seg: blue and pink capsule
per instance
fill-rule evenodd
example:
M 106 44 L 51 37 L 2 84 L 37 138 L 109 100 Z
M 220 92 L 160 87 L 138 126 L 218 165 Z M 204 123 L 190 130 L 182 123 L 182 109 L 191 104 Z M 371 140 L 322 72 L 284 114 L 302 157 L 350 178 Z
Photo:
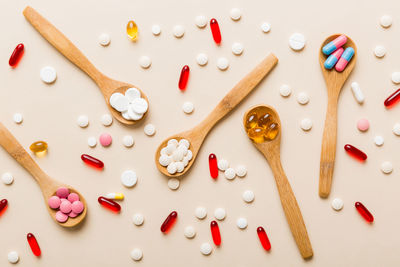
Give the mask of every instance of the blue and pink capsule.
M 324 67 L 327 69 L 332 69 L 339 60 L 344 52 L 344 50 L 343 48 L 339 48 L 328 57 L 324 63 Z
M 346 48 L 341 57 L 337 63 L 335 67 L 336 71 L 341 72 L 345 69 L 348 63 L 352 58 L 355 52 L 353 48 L 351 47 L 347 47 L 349 48 Z
M 334 40 L 330 42 L 322 48 L 322 52 L 326 55 L 328 56 L 329 55 L 339 48 L 343 46 L 347 41 L 347 37 L 345 35 L 341 35 L 335 39 Z

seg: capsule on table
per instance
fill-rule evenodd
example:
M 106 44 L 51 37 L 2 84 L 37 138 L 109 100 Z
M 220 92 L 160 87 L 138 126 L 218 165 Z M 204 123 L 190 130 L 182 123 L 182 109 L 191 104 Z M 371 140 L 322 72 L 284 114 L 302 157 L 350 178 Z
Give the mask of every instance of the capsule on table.
M 217 179 L 219 173 L 218 170 L 217 158 L 215 154 L 213 154 L 213 153 L 209 155 L 209 166 L 210 174 L 213 179 Z
M 362 203 L 358 202 L 356 202 L 355 205 L 356 208 L 359 213 L 367 222 L 372 223 L 374 221 L 374 217 L 373 216 L 369 211 Z
M 190 71 L 190 69 L 188 65 L 186 65 L 182 68 L 181 72 L 178 85 L 180 90 L 185 90 L 188 82 Z
M 27 236 L 27 240 L 34 255 L 38 257 L 41 255 L 41 250 L 39 245 L 35 237 L 32 233 L 28 233 Z
M 342 55 L 344 51 L 344 49 L 343 48 L 339 48 L 328 57 L 324 63 L 324 67 L 329 70 L 333 68 L 338 61 Z
M 124 194 L 122 193 L 108 193 L 106 196 L 106 198 L 116 200 L 123 200 L 124 198 Z
M 268 251 L 271 249 L 271 245 L 268 237 L 263 227 L 262 228 L 261 226 L 257 228 L 257 234 L 259 238 L 260 242 L 265 250 Z
M 117 213 L 121 210 L 121 206 L 119 204 L 112 200 L 101 196 L 98 198 L 98 202 L 104 207 L 112 211 Z
M 24 53 L 24 45 L 21 43 L 17 45 L 12 54 L 10 57 L 9 61 L 9 65 L 14 68 L 17 67 L 17 66 L 21 59 Z
M 88 165 L 89 165 L 98 169 L 103 169 L 104 165 L 104 163 L 100 160 L 91 156 L 86 154 L 82 154 L 81 157 L 82 161 Z
M 6 210 L 8 202 L 7 199 L 2 199 L 0 202 L 0 215 L 2 215 L 5 210 Z
M 216 246 L 219 246 L 221 243 L 221 237 L 219 228 L 218 224 L 215 220 L 210 223 L 210 227 L 213 241 Z
M 48 144 L 44 141 L 36 141 L 30 145 L 30 150 L 34 153 L 39 156 L 41 155 L 45 155 L 47 151 L 48 147 Z
M 400 88 L 393 93 L 384 101 L 384 105 L 387 107 L 390 107 L 395 104 L 400 100 Z
M 166 233 L 170 230 L 175 223 L 178 215 L 176 211 L 174 211 L 170 213 L 161 226 L 161 229 L 160 227 L 161 232 Z
M 220 30 L 219 25 L 216 19 L 214 18 L 213 17 L 210 21 L 210 26 L 213 38 L 216 44 L 220 44 L 222 39 Z
M 347 37 L 345 35 L 341 35 L 335 39 L 334 40 L 330 42 L 322 48 L 322 50 L 325 55 L 329 55 L 336 50 L 344 45 L 347 41 Z
M 352 47 L 348 47 L 343 53 L 341 57 L 337 63 L 335 67 L 336 71 L 341 72 L 344 70 L 352 58 L 355 52 L 353 48 Z
M 349 144 L 346 144 L 344 147 L 344 148 L 347 152 L 349 154 L 357 159 L 361 161 L 365 161 L 367 159 L 367 155 L 363 152 L 357 148 Z

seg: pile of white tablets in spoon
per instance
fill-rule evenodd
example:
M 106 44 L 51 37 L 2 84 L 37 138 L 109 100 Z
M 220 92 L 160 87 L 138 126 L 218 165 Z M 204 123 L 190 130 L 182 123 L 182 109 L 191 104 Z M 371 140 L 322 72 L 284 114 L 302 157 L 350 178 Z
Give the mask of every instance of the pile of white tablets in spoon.
M 192 152 L 189 148 L 191 143 L 185 139 L 181 139 L 178 143 L 178 140 L 174 139 L 170 139 L 167 144 L 167 146 L 161 149 L 160 153 L 159 162 L 161 166 L 167 167 L 167 171 L 171 174 L 175 174 L 176 172 L 181 173 L 188 164 L 190 160 L 191 160 L 193 156 Z
M 132 120 L 136 121 L 141 119 L 148 109 L 148 103 L 146 99 L 142 98 L 139 90 L 135 88 L 130 88 L 126 90 L 125 95 L 120 93 L 113 93 L 110 98 L 110 105 L 116 110 L 121 113 L 123 118 L 127 120 Z

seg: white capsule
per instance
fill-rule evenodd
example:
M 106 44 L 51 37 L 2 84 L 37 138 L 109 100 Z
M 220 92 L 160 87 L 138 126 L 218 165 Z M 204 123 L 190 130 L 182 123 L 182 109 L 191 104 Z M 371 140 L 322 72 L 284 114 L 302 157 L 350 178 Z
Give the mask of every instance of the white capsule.
M 361 104 L 363 103 L 365 98 L 363 92 L 362 92 L 360 87 L 358 83 L 357 82 L 353 82 L 351 85 L 352 92 L 354 97 L 359 104 Z
M 117 200 L 123 200 L 124 198 L 124 197 L 123 193 L 107 193 L 105 197 L 110 199 Z
M 181 25 L 178 25 L 174 26 L 173 30 L 173 34 L 176 38 L 180 38 L 184 35 L 185 31 L 185 28 Z

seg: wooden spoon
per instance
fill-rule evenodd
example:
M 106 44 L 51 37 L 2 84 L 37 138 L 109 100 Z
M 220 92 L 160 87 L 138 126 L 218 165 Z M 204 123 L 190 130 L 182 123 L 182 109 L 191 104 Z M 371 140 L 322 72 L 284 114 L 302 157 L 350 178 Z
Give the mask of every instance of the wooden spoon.
M 306 259 L 313 256 L 313 251 L 303 219 L 301 212 L 289 182 L 282 167 L 280 157 L 281 123 L 278 114 L 272 107 L 261 105 L 254 107 L 247 111 L 244 116 L 243 121 L 246 132 L 247 132 L 246 123 L 248 116 L 256 113 L 259 118 L 267 113 L 270 114 L 270 120 L 278 125 L 278 132 L 276 136 L 273 140 L 257 143 L 252 140 L 255 146 L 266 158 L 273 172 L 283 208 L 290 228 L 297 245 L 303 258 Z
M 87 204 L 84 198 L 78 191 L 71 187 L 65 184 L 59 182 L 53 179 L 43 172 L 40 168 L 30 156 L 27 152 L 18 142 L 15 138 L 7 129 L 1 122 L 0 124 L 0 145 L 22 166 L 33 176 L 39 185 L 41 189 L 44 198 L 45 204 L 52 218 L 60 225 L 68 228 L 73 227 L 81 223 L 86 216 L 87 212 Z M 80 200 L 84 205 L 84 210 L 81 214 L 74 218 L 69 218 L 65 223 L 61 223 L 56 220 L 55 216 L 57 211 L 50 208 L 48 204 L 48 199 L 52 196 L 56 194 L 56 190 L 61 187 L 67 187 L 70 191 L 75 193 L 79 195 Z
M 271 53 L 248 74 L 225 96 L 208 116 L 199 124 L 192 129 L 172 136 L 163 141 L 158 148 L 155 154 L 155 160 L 158 170 L 165 175 L 171 177 L 178 177 L 184 175 L 192 166 L 197 156 L 203 142 L 209 132 L 217 123 L 240 103 L 261 81 L 275 66 L 277 64 L 278 60 L 275 55 Z M 187 139 L 190 143 L 189 149 L 193 152 L 193 157 L 181 173 L 169 174 L 166 167 L 163 167 L 159 162 L 160 152 L 163 147 L 165 147 L 170 139 Z
M 24 16 L 41 35 L 62 54 L 83 71 L 98 85 L 105 99 L 107 105 L 112 115 L 120 122 L 127 125 L 132 125 L 142 120 L 147 115 L 147 111 L 140 120 L 134 121 L 123 118 L 120 112 L 111 107 L 109 100 L 112 94 L 118 92 L 124 94 L 127 89 L 133 87 L 137 88 L 141 93 L 141 97 L 145 99 L 148 102 L 146 95 L 137 87 L 127 83 L 114 80 L 106 76 L 99 71 L 94 66 L 70 40 L 66 37 L 48 21 L 35 10 L 32 7 L 28 6 L 23 11 Z
M 324 198 L 328 197 L 330 193 L 334 168 L 336 150 L 337 128 L 337 106 L 340 93 L 343 86 L 353 69 L 355 65 L 357 57 L 357 49 L 355 43 L 347 36 L 347 42 L 344 46 L 344 50 L 348 47 L 352 47 L 355 52 L 351 60 L 343 72 L 337 72 L 334 68 L 330 70 L 325 69 L 324 64 L 327 56 L 323 54 L 322 49 L 325 45 L 342 34 L 335 34 L 326 39 L 321 46 L 319 56 L 319 60 L 321 68 L 328 90 L 328 104 L 324 129 L 321 153 L 320 166 L 319 193 L 320 197 Z

